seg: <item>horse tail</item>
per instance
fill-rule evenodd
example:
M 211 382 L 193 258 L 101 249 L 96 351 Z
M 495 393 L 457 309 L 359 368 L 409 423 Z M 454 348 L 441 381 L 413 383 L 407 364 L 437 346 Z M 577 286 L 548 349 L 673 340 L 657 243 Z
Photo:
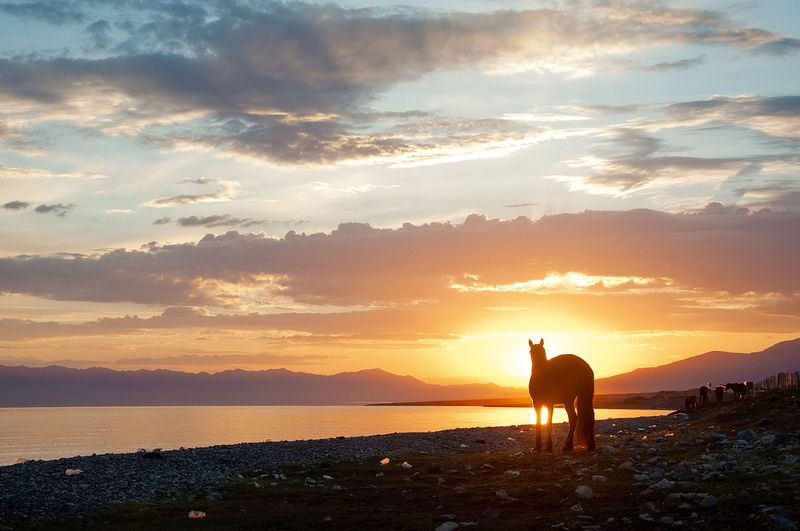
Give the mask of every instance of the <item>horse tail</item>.
M 595 415 L 593 405 L 594 383 L 592 380 L 589 386 L 578 394 L 577 399 L 577 424 L 575 432 L 578 444 L 586 445 L 588 451 L 595 450 Z

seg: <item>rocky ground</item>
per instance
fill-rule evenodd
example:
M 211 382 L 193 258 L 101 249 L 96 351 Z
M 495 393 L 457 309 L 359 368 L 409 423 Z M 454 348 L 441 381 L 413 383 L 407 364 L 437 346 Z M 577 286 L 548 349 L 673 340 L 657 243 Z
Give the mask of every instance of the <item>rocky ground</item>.
M 800 409 L 793 393 L 775 393 L 758 399 L 712 408 L 693 415 L 598 421 L 598 452 L 539 454 L 531 451 L 533 435 L 531 426 L 451 430 L 435 433 L 224 446 L 164 453 L 163 459 L 148 459 L 132 454 L 96 456 L 0 467 L 0 527 L 40 526 L 59 529 L 108 528 L 223 528 L 442 529 L 600 529 L 669 527 L 731 529 L 750 527 L 795 529 L 800 517 Z M 556 428 L 556 444 L 563 440 L 565 426 Z M 191 510 L 205 512 L 204 518 L 188 519 Z M 82 469 L 82 474 L 66 476 L 66 468 Z

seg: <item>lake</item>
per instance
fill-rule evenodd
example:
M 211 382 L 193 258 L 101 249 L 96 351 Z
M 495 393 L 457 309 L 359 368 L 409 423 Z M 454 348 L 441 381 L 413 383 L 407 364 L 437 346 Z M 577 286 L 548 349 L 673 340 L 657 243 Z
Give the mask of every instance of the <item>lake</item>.
M 454 428 L 529 424 L 535 418 L 532 409 L 467 406 L 160 406 L 141 407 L 88 407 L 0 408 L 0 465 L 14 464 L 19 459 L 51 459 L 96 453 L 134 452 L 139 448 L 162 448 L 197 447 L 232 443 L 325 438 L 340 436 L 371 435 L 399 432 L 433 431 Z M 670 411 L 651 410 L 596 409 L 596 419 L 602 419 L 662 415 Z M 559 408 L 554 411 L 554 423 L 567 421 L 565 411 Z

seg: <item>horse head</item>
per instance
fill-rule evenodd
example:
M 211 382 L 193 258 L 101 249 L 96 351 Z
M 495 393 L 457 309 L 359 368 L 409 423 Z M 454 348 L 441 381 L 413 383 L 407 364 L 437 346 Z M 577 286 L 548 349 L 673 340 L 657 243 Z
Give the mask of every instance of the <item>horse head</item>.
M 546 353 L 544 347 L 544 341 L 541 337 L 539 343 L 535 343 L 529 338 L 530 354 L 532 363 L 536 363 L 540 361 L 546 361 Z

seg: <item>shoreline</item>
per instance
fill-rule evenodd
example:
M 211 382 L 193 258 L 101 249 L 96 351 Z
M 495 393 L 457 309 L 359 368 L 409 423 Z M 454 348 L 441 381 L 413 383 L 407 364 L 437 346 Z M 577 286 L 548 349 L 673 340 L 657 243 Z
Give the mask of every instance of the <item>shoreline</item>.
M 13 525 L 76 516 L 82 513 L 101 510 L 113 504 L 180 498 L 215 499 L 221 496 L 225 485 L 244 474 L 276 474 L 281 467 L 324 462 L 365 462 L 370 459 L 406 453 L 451 454 L 496 451 L 527 451 L 533 446 L 533 427 L 529 425 L 475 428 L 460 428 L 438 431 L 275 442 L 247 443 L 165 451 L 162 459 L 146 459 L 134 453 L 81 456 L 44 461 L 32 461 L 0 467 L 0 525 Z M 675 426 L 678 421 L 674 415 L 597 420 L 596 431 L 601 438 L 622 429 L 633 431 L 653 427 Z M 562 439 L 566 430 L 566 423 L 554 425 L 554 437 Z M 79 469 L 84 472 L 70 477 L 64 474 L 67 468 Z

